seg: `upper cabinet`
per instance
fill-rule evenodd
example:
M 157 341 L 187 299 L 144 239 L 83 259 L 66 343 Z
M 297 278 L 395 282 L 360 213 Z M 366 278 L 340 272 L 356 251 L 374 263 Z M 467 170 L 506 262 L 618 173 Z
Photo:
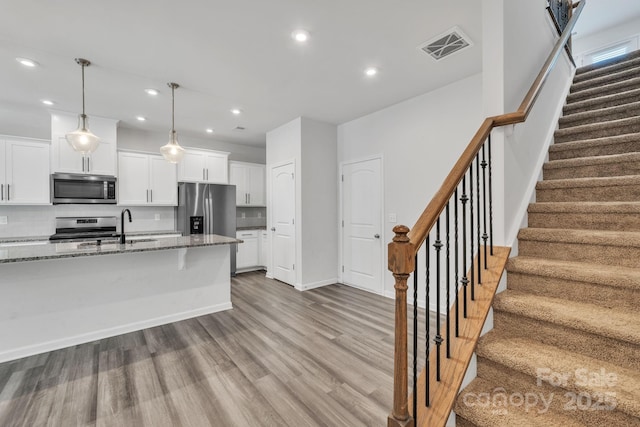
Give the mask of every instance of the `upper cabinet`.
M 229 164 L 229 183 L 236 186 L 236 202 L 237 206 L 265 206 L 266 201 L 265 194 L 265 165 L 232 161 Z
M 140 153 L 121 151 L 118 154 L 119 173 L 118 178 L 118 204 L 130 206 L 151 205 L 177 206 L 177 178 L 176 165 L 166 161 L 162 156 Z
M 50 144 L 46 142 L 23 138 L 11 137 L 0 137 L 0 204 L 50 204 L 49 152 Z
M 226 184 L 228 183 L 228 159 L 229 153 L 205 150 L 186 149 L 185 155 L 178 165 L 178 181 L 183 182 L 196 182 Z
M 56 112 L 52 114 L 52 139 L 51 162 L 51 172 L 57 172 L 87 174 L 117 176 L 117 154 L 116 150 L 117 128 L 118 121 L 114 120 L 94 117 L 89 117 L 89 129 L 102 140 L 96 151 L 88 155 L 84 155 L 73 150 L 65 137 L 66 133 L 75 130 L 78 125 L 78 118 L 76 114 Z

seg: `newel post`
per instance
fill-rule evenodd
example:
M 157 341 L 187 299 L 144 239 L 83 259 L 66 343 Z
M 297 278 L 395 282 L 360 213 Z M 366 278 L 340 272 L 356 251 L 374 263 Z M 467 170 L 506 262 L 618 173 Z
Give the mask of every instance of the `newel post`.
M 395 279 L 395 296 L 396 300 L 395 313 L 395 333 L 393 410 L 388 419 L 388 427 L 414 427 L 414 420 L 408 413 L 407 379 L 408 375 L 407 342 L 407 280 L 409 276 L 415 269 L 414 249 L 407 234 L 411 230 L 403 225 L 398 225 L 393 228 L 395 236 L 388 246 L 388 269 L 392 272 Z

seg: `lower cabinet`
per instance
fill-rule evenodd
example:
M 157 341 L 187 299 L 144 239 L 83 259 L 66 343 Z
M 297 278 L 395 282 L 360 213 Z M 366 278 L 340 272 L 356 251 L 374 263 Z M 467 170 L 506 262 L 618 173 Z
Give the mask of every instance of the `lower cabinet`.
M 259 242 L 258 238 L 259 230 L 246 230 L 244 231 L 238 231 L 236 235 L 237 239 L 243 240 L 243 243 L 236 245 L 237 249 L 236 260 L 236 270 L 246 269 L 259 268 Z
M 245 230 L 237 232 L 236 237 L 245 243 L 237 244 L 236 266 L 237 270 L 242 270 L 246 271 L 262 269 L 266 267 L 267 263 L 268 246 L 267 245 L 268 233 L 264 230 Z

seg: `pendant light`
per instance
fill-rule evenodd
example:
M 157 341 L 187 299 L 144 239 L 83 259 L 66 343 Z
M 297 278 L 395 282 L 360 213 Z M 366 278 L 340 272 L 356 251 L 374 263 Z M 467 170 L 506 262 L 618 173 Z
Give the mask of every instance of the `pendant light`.
M 101 140 L 88 129 L 88 119 L 85 113 L 85 101 L 84 78 L 84 69 L 91 64 L 88 60 L 81 58 L 75 58 L 76 63 L 80 65 L 82 69 L 82 114 L 79 115 L 78 122 L 78 129 L 65 135 L 66 139 L 75 151 L 85 154 L 93 152 L 97 149 Z
M 171 89 L 172 97 L 172 126 L 170 135 L 170 139 L 168 143 L 160 148 L 160 152 L 168 162 L 173 163 L 178 163 L 182 158 L 185 152 L 184 148 L 181 147 L 178 142 L 174 124 L 175 120 L 174 115 L 175 105 L 174 107 L 175 102 L 174 91 L 180 86 L 176 83 L 168 83 L 168 85 Z

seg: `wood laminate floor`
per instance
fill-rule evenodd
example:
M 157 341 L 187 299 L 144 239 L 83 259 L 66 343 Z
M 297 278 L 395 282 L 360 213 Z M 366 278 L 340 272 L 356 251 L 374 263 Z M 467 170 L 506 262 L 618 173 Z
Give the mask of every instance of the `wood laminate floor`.
M 392 405 L 394 301 L 343 285 L 333 285 L 301 293 L 287 285 L 264 278 L 263 271 L 238 275 L 232 282 L 232 310 L 165 325 L 0 364 L 0 426 L 351 426 L 384 426 Z

